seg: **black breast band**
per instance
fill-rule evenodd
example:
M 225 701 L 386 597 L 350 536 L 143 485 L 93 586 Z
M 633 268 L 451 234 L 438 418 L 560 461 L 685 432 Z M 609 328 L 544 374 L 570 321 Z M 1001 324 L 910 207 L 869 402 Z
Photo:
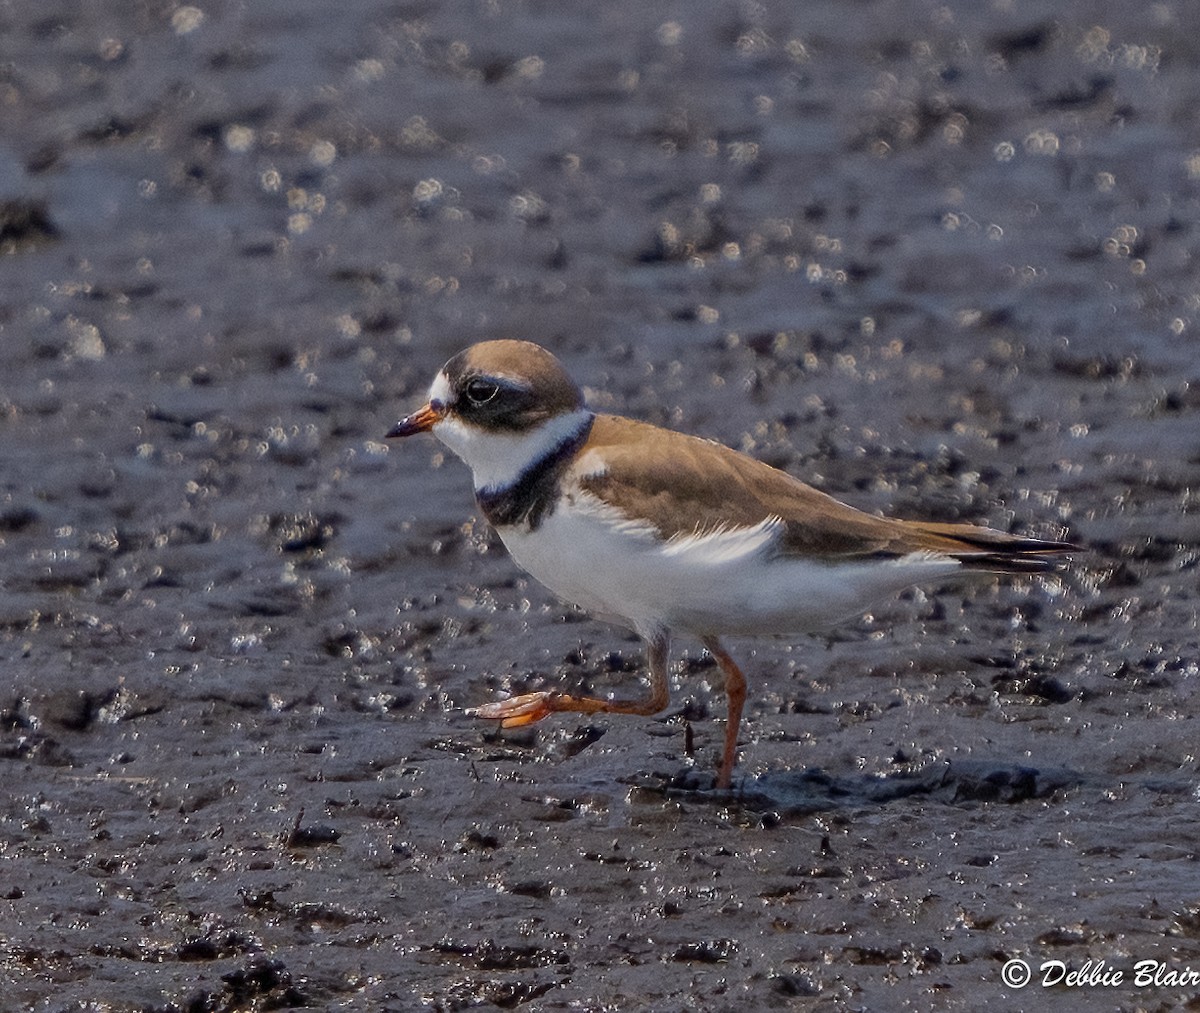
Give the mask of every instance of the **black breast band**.
M 524 470 L 513 483 L 504 487 L 476 491 L 476 499 L 487 520 L 496 527 L 527 523 L 531 530 L 537 529 L 546 516 L 552 513 L 558 494 L 559 479 L 571 460 L 588 439 L 595 417 L 590 415 L 577 433 L 569 436 Z

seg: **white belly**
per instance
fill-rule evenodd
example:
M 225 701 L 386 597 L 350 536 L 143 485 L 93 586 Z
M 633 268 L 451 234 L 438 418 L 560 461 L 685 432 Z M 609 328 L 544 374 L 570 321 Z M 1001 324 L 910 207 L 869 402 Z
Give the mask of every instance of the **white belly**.
M 601 618 L 627 625 L 648 639 L 664 629 L 701 635 L 790 633 L 816 631 L 859 614 L 875 602 L 919 581 L 944 577 L 962 571 L 956 559 L 919 553 L 893 560 L 828 563 L 773 556 L 768 549 L 777 532 L 771 521 L 753 528 L 662 542 L 649 529 L 637 528 L 591 497 L 577 497 L 571 504 L 561 504 L 533 533 L 514 527 L 499 532 L 515 562 L 557 595 Z

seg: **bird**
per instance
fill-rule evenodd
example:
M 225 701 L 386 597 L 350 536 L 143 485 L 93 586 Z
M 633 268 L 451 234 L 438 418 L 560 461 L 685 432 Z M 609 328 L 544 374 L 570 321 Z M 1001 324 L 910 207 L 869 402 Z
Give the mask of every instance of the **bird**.
M 985 526 L 890 518 L 859 510 L 758 459 L 710 440 L 625 417 L 588 410 L 581 390 L 552 352 L 530 341 L 502 339 L 476 343 L 452 357 L 433 378 L 426 403 L 387 430 L 389 439 L 429 432 L 467 464 L 472 473 L 476 503 L 517 564 L 557 596 L 600 619 L 632 629 L 647 645 L 648 694 L 635 698 L 600 698 L 547 689 L 486 703 L 470 712 L 508 728 L 528 725 L 560 712 L 654 715 L 669 705 L 668 663 L 672 634 L 692 635 L 710 653 L 723 675 L 727 709 L 724 739 L 715 785 L 719 790 L 731 787 L 748 681 L 722 640 L 734 636 L 814 633 L 851 619 L 910 585 L 979 573 L 1035 574 L 1053 569 L 1076 546 L 1068 542 L 1015 535 Z

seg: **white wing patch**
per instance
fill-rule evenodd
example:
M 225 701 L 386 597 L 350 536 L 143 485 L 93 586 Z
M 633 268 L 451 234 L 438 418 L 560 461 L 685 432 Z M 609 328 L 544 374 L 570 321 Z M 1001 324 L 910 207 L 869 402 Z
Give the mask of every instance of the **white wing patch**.
M 685 557 L 688 562 L 698 565 L 717 565 L 733 562 L 759 553 L 776 540 L 784 523 L 781 517 L 772 516 L 751 527 L 735 527 L 727 526 L 708 531 L 674 536 L 664 544 L 661 555 L 669 557 Z
M 573 472 L 577 480 L 603 477 L 608 471 L 608 465 L 601 453 L 593 449 L 584 451 L 577 459 L 573 468 Z
M 655 529 L 648 521 L 630 518 L 592 493 L 577 488 L 567 494 L 570 507 L 582 519 L 598 523 L 601 530 L 618 533 L 635 539 L 645 547 L 649 547 L 659 543 L 659 538 Z M 588 456 L 600 456 L 590 452 Z

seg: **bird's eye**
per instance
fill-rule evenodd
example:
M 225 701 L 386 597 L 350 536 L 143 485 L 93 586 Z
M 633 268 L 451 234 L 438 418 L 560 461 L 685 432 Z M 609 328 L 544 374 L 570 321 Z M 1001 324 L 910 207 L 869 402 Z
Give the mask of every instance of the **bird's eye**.
M 498 394 L 500 389 L 497 384 L 487 380 L 477 378 L 468 382 L 465 389 L 465 393 L 469 401 L 474 405 L 482 405 L 494 399 Z

